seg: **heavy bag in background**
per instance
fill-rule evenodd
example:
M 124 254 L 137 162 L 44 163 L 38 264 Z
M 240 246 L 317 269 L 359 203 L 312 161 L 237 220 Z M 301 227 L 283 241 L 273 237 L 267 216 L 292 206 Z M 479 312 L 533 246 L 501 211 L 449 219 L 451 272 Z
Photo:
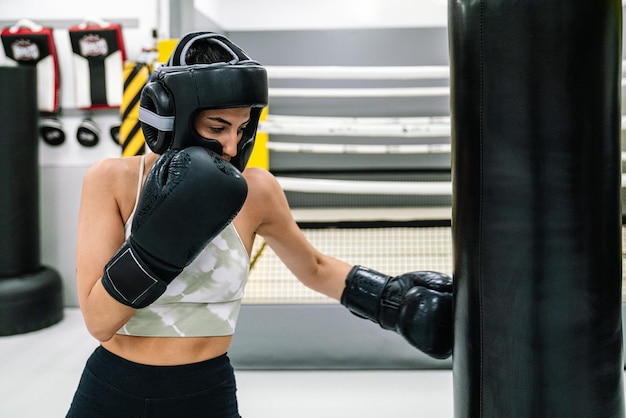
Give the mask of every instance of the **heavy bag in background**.
M 123 76 L 123 64 L 125 60 L 125 51 L 121 27 L 120 25 L 101 21 L 87 21 L 69 28 L 69 33 L 73 54 L 75 98 L 77 108 L 88 110 L 114 108 L 118 108 L 122 102 Z
M 38 118 L 36 68 L 32 66 L 0 67 L 0 172 L 0 336 L 23 333 L 43 328 L 60 321 L 63 316 L 62 283 L 57 272 L 40 264 L 39 191 L 39 179 L 37 125 Z
M 451 70 L 451 100 L 453 159 L 453 228 L 455 284 L 455 337 L 453 367 L 455 417 L 508 418 L 566 417 L 571 418 L 624 418 L 621 304 L 622 268 L 620 202 L 620 134 L 622 3 L 618 0 L 480 0 L 450 0 L 449 5 L 449 31 Z

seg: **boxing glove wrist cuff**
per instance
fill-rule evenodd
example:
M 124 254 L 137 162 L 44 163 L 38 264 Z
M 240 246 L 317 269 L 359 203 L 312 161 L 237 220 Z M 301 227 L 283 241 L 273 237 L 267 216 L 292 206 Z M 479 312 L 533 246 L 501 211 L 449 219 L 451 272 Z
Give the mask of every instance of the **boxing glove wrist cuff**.
M 381 296 L 386 285 L 391 277 L 358 265 L 353 267 L 346 277 L 346 286 L 341 297 L 341 304 L 348 308 L 353 314 L 373 321 L 378 323 Z
M 115 255 L 111 259 L 105 267 L 103 276 L 101 280 L 106 291 L 115 299 L 122 304 L 136 308 L 142 308 L 149 305 L 165 292 L 167 285 L 150 272 L 140 261 L 129 244 L 125 242 Z

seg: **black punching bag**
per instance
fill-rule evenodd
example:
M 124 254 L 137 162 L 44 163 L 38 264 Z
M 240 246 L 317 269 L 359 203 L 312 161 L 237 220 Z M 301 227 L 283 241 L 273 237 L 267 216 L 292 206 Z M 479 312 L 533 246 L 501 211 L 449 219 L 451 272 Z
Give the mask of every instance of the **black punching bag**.
M 449 0 L 449 22 L 453 167 L 453 234 L 455 282 L 455 340 L 453 356 L 453 383 L 455 417 L 508 418 L 624 418 L 621 304 L 622 269 L 620 187 L 621 63 L 622 5 L 620 0 Z
M 63 316 L 62 283 L 59 275 L 53 270 L 40 264 L 39 192 L 37 83 L 36 68 L 28 66 L 12 67 L 0 66 L 0 293 L 0 336 L 19 334 L 44 328 L 61 320 Z

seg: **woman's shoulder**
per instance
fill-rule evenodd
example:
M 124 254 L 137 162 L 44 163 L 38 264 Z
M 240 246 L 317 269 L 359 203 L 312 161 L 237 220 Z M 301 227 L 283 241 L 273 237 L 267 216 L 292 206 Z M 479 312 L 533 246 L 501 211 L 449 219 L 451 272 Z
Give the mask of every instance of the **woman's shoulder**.
M 249 167 L 244 170 L 243 174 L 248 184 L 249 194 L 251 190 L 262 193 L 270 193 L 282 190 L 279 183 L 276 178 L 272 173 L 265 169 L 257 167 Z
M 91 165 L 88 170 L 88 174 L 122 174 L 137 166 L 139 156 L 134 157 L 112 157 L 100 159 Z
M 125 222 L 132 211 L 135 201 L 141 158 L 140 155 L 136 157 L 119 157 L 105 158 L 96 162 L 90 166 L 85 175 L 83 180 L 82 195 L 82 200 L 87 207 L 92 207 L 100 211 L 107 207 L 111 202 L 115 202 L 115 209 Z
M 254 168 L 247 168 L 244 172 L 244 176 L 248 184 L 248 197 L 245 203 L 256 208 L 257 211 L 263 210 L 275 214 L 279 214 L 285 211 L 289 210 L 289 205 L 282 186 L 279 181 L 272 173 L 265 169 L 252 167 Z
M 268 183 L 277 183 L 275 176 L 269 171 L 263 168 L 257 167 L 249 167 L 244 170 L 243 175 L 247 182 L 257 183 L 261 184 Z
M 135 157 L 112 157 L 102 159 L 92 164 L 88 169 L 84 177 L 84 182 L 87 186 L 92 184 L 101 187 L 107 186 L 112 187 L 117 187 L 121 184 L 125 184 L 132 178 L 138 175 L 140 156 Z

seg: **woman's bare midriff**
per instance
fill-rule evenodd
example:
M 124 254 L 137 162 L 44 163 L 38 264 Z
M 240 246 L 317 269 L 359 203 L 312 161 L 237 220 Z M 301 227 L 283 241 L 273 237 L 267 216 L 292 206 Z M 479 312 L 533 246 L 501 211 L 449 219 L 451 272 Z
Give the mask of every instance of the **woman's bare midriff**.
M 125 359 L 136 363 L 159 366 L 179 365 L 199 362 L 218 357 L 227 352 L 232 340 L 232 336 L 194 337 L 150 337 L 132 336 L 116 334 L 109 340 L 102 343 L 103 348 Z

